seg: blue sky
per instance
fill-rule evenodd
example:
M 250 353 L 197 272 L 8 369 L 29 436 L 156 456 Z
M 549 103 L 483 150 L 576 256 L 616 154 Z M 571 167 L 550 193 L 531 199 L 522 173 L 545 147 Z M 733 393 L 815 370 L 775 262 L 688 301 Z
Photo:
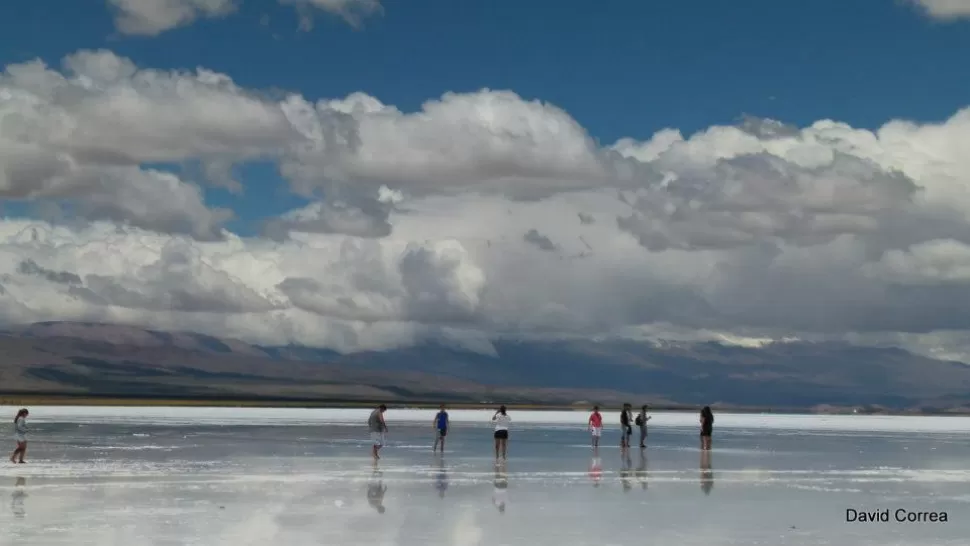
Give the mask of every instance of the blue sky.
M 163 69 L 204 67 L 228 74 L 244 87 L 293 89 L 312 99 L 363 91 L 408 112 L 448 91 L 472 91 L 483 88 L 510 89 L 527 98 L 539 98 L 562 107 L 605 144 L 626 136 L 644 139 L 663 127 L 676 127 L 688 133 L 716 124 L 727 124 L 746 114 L 803 125 L 827 117 L 862 127 L 877 127 L 889 119 L 942 120 L 968 103 L 970 84 L 964 61 L 970 48 L 970 21 L 936 22 L 906 2 L 887 0 L 788 2 L 774 0 L 653 2 L 647 1 L 565 2 L 558 0 L 510 1 L 394 0 L 385 3 L 384 15 L 367 19 L 362 29 L 354 30 L 337 17 L 318 16 L 312 32 L 298 32 L 295 11 L 270 0 L 244 2 L 239 12 L 230 17 L 200 21 L 150 38 L 118 35 L 109 11 L 101 1 L 9 0 L 0 19 L 0 60 L 4 65 L 38 57 L 56 66 L 64 55 L 83 48 L 107 48 L 144 66 Z M 270 168 L 247 167 L 247 194 L 234 197 L 219 189 L 206 189 L 211 205 L 231 205 L 244 217 L 232 227 L 249 231 L 256 217 L 274 215 L 302 202 L 279 188 Z

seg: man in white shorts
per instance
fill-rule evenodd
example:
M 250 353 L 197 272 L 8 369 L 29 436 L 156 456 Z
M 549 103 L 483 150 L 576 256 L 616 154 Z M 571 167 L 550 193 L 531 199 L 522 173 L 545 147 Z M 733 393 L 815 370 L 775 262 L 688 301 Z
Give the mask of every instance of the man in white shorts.
M 599 407 L 595 406 L 591 415 L 588 423 L 592 438 L 592 445 L 594 448 L 598 448 L 599 441 L 602 434 L 602 416 L 599 411 Z
M 380 458 L 378 453 L 385 443 L 385 435 L 387 431 L 387 426 L 383 415 L 386 410 L 386 405 L 382 404 L 371 413 L 368 422 L 368 427 L 370 432 L 372 443 L 372 456 L 376 461 Z

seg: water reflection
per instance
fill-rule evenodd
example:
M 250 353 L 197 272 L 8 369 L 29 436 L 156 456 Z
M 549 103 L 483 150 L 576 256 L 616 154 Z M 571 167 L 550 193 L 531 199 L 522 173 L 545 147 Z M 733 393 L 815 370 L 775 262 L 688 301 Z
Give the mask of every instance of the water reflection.
M 387 488 L 382 479 L 383 475 L 376 460 L 373 466 L 373 470 L 368 484 L 367 495 L 368 503 L 379 513 L 384 514 L 386 509 L 383 503 Z
M 505 513 L 508 500 L 508 480 L 507 463 L 503 460 L 495 463 L 493 503 L 500 513 Z
M 624 493 L 627 493 L 632 490 L 633 485 L 633 481 L 632 461 L 628 450 L 624 450 L 621 455 L 621 464 L 620 477 Z
M 711 451 L 707 450 L 701 450 L 700 467 L 700 486 L 705 495 L 709 495 L 714 485 L 714 477 L 712 469 L 711 455 Z
M 15 518 L 25 518 L 25 508 L 24 501 L 27 496 L 26 489 L 26 479 L 23 477 L 18 477 L 15 482 L 14 490 L 11 496 L 11 509 Z
M 639 461 L 636 471 L 636 476 L 643 490 L 648 490 L 648 462 L 646 454 L 646 450 L 641 450 Z
M 436 462 L 435 475 L 434 479 L 435 483 L 435 488 L 437 489 L 439 497 L 443 499 L 449 486 L 448 475 L 448 471 L 443 457 L 439 457 Z
M 589 470 L 589 476 L 593 486 L 598 488 L 601 484 L 602 478 L 602 461 L 599 455 L 598 449 L 595 448 L 593 456 L 591 459 Z

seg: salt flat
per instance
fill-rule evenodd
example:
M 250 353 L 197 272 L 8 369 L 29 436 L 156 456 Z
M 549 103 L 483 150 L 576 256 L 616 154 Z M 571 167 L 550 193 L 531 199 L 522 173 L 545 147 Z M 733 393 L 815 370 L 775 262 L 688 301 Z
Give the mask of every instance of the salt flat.
M 489 411 L 451 411 L 454 425 L 444 458 L 430 454 L 432 410 L 389 410 L 390 442 L 376 468 L 369 459 L 365 422 L 368 410 L 187 408 L 34 407 L 28 465 L 0 465 L 0 495 L 8 499 L 9 510 L 0 510 L 0 544 L 138 546 L 142 545 L 353 544 L 400 545 L 621 545 L 650 543 L 688 545 L 878 545 L 964 544 L 970 532 L 969 418 L 939 417 L 717 415 L 713 452 L 706 458 L 697 449 L 697 415 L 657 413 L 651 423 L 648 449 L 622 452 L 617 448 L 616 414 L 606 414 L 607 433 L 597 454 L 589 447 L 583 412 L 514 412 L 508 463 L 495 465 L 488 426 Z M 947 522 L 895 523 L 895 510 L 947 513 Z M 847 523 L 846 509 L 865 511 L 889 510 L 889 523 Z

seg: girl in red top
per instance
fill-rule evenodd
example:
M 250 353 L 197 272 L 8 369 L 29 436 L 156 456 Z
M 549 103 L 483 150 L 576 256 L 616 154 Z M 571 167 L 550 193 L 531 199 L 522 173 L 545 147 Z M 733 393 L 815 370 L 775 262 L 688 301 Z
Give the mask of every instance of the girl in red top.
M 599 442 L 599 440 L 602 434 L 602 416 L 599 412 L 598 406 L 595 406 L 588 422 L 588 427 L 592 437 L 592 446 L 597 449 Z

